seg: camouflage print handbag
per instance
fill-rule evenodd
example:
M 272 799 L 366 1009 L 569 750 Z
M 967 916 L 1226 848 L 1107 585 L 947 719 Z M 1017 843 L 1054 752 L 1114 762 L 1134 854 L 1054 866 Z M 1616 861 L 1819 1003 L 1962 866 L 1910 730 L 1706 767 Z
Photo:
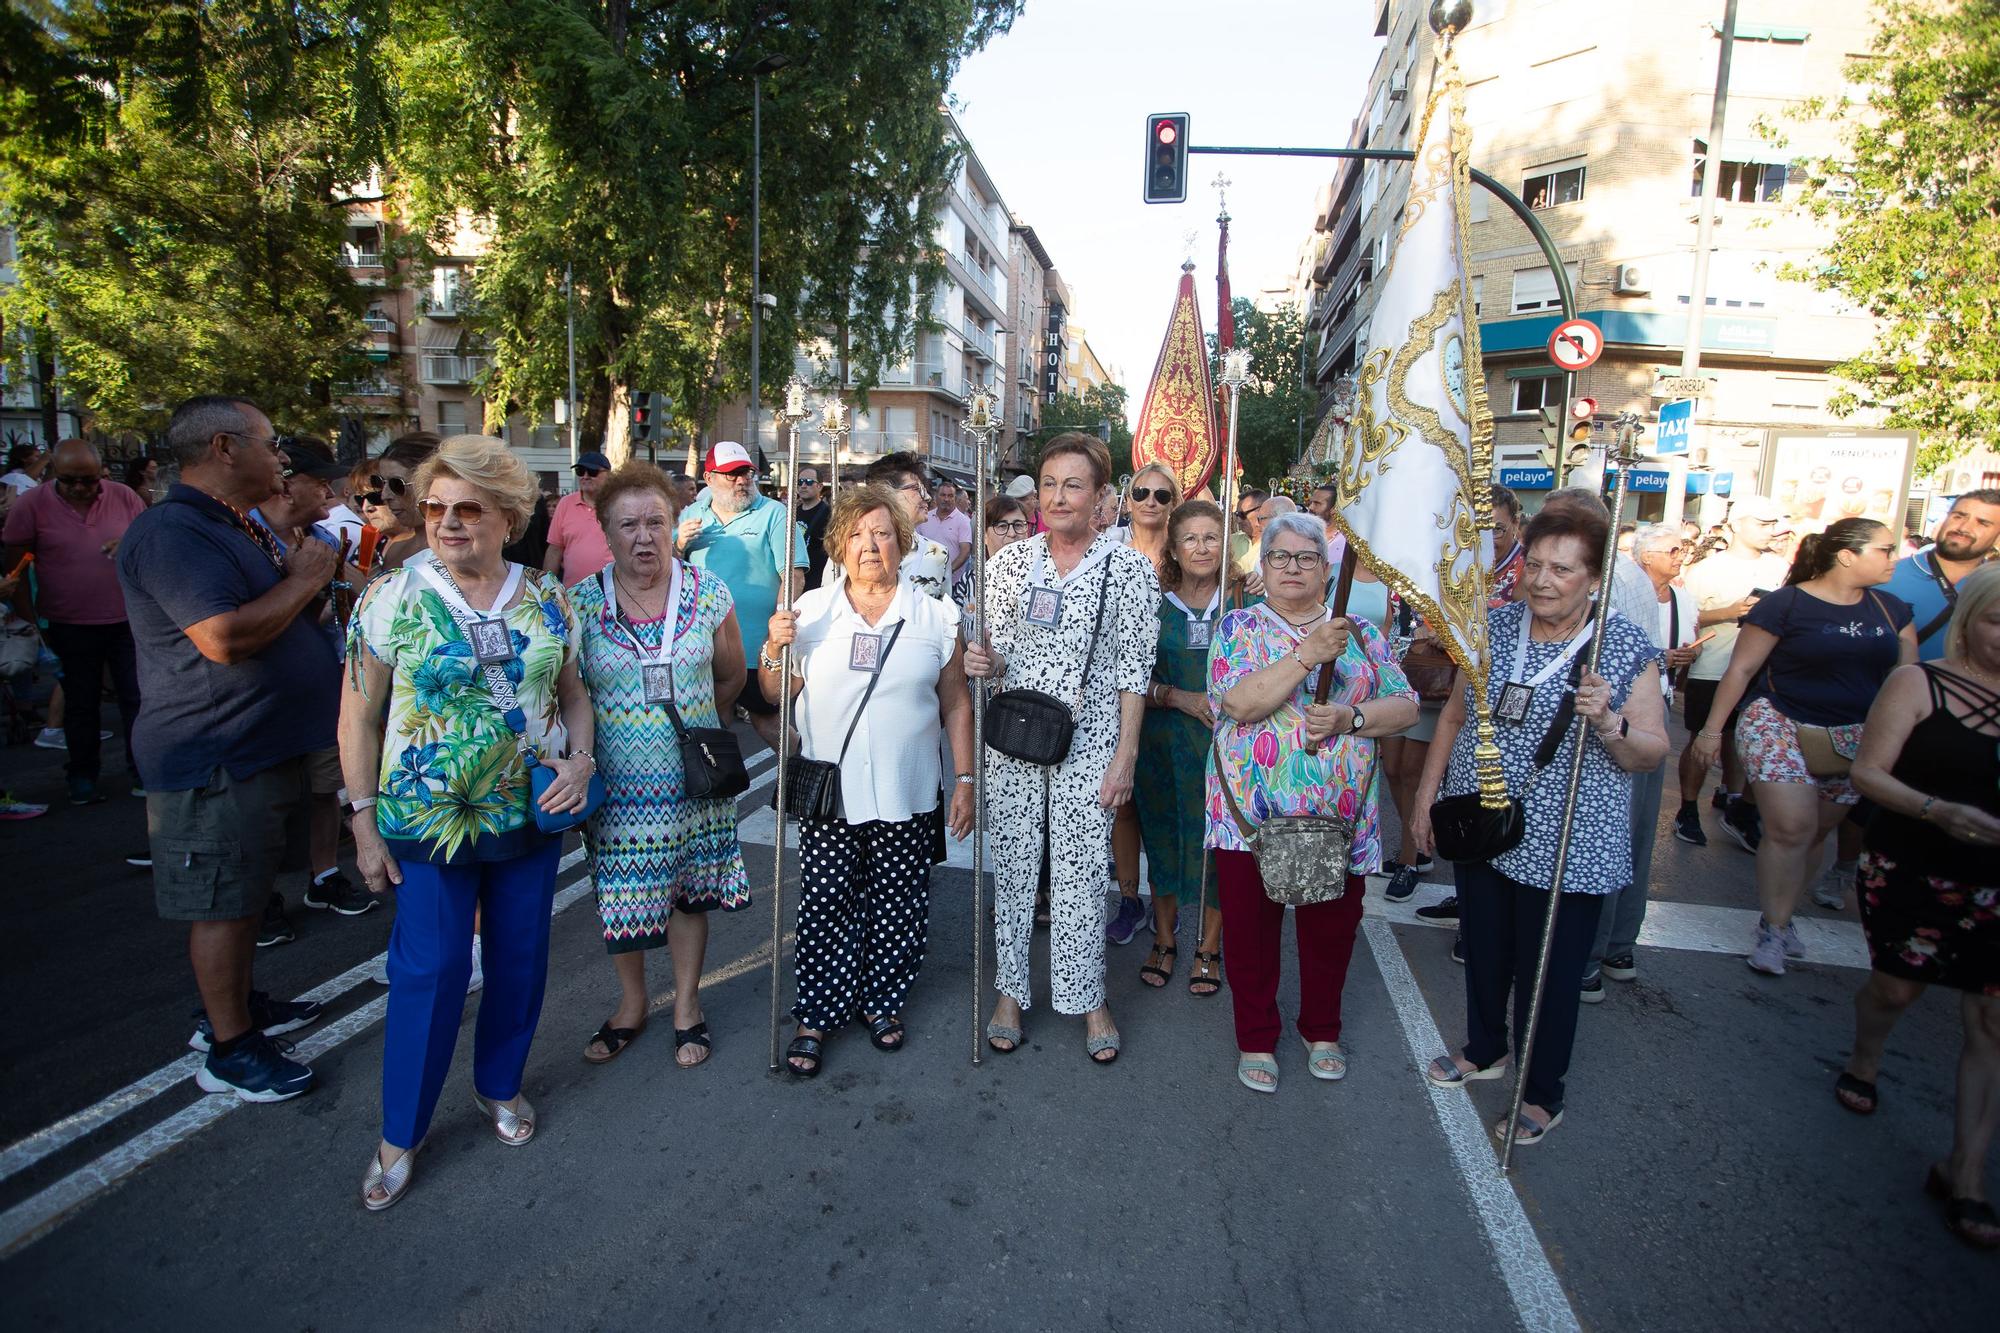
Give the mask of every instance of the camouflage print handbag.
M 1254 829 L 1248 825 L 1222 773 L 1219 747 L 1215 747 L 1217 774 L 1229 811 L 1257 863 L 1268 899 L 1295 907 L 1337 900 L 1345 894 L 1355 821 L 1339 816 L 1270 816 Z

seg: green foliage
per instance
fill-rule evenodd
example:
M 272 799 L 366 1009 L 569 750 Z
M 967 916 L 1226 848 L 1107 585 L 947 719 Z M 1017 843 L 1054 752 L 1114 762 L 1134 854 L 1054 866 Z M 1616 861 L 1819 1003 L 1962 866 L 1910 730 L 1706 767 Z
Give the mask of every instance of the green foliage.
M 1840 295 L 1883 322 L 1876 344 L 1864 355 L 1834 368 L 1850 384 L 1829 403 L 1842 415 L 1865 406 L 1887 408 L 1888 425 L 1921 431 L 1918 473 L 1930 472 L 1977 444 L 1992 443 L 2000 410 L 2000 156 L 2000 9 L 1982 0 L 1956 5 L 1889 0 L 1871 54 L 1850 61 L 1849 79 L 1867 89 L 1864 102 L 1807 103 L 1800 116 L 1828 115 L 1841 127 L 1843 147 L 1837 156 L 1806 160 L 1805 208 L 1833 226 L 1834 239 L 1810 266 L 1789 265 L 1782 274 Z
M 385 129 L 374 55 L 387 18 L 387 0 L 78 0 L 17 3 L 8 6 L 0 47 L 0 203 L 17 229 L 20 285 L 5 297 L 8 320 L 50 330 L 61 345 L 69 391 L 90 406 L 100 428 L 159 426 L 164 406 L 195 392 L 231 392 L 253 397 L 283 424 L 327 428 L 333 382 L 358 376 L 367 365 L 356 350 L 367 293 L 341 267 L 339 246 L 346 217 L 339 186 L 363 179 L 382 150 Z
M 478 328 L 496 347 L 489 393 L 532 414 L 559 396 L 565 381 L 563 269 L 574 265 L 579 375 L 587 392 L 586 434 L 608 426 L 613 447 L 621 443 L 631 390 L 664 392 L 682 425 L 705 426 L 720 402 L 748 391 L 751 278 L 752 66 L 763 56 L 784 55 L 793 63 L 762 80 L 762 289 L 778 300 L 763 326 L 762 383 L 768 397 L 789 377 L 795 345 L 833 330 L 865 391 L 882 363 L 906 354 L 943 269 L 933 232 L 958 155 L 941 104 L 958 62 L 1011 22 L 1019 0 L 798 0 L 777 10 L 762 0 L 715 0 L 695 5 L 589 0 L 399 0 L 394 60 L 403 134 L 392 160 L 412 206 L 412 222 L 440 246 L 465 212 L 482 218 L 493 240 L 477 271 Z
M 1132 471 L 1132 432 L 1126 420 L 1128 395 L 1123 386 L 1108 382 L 1091 387 L 1079 393 L 1057 395 L 1044 404 L 1041 427 L 1032 452 L 1038 466 L 1041 445 L 1067 429 L 1097 435 L 1103 423 L 1109 421 L 1109 448 L 1114 478 Z
M 1304 383 L 1301 369 L 1306 337 L 1302 312 L 1291 307 L 1267 314 L 1247 299 L 1236 298 L 1231 303 L 1235 326 L 1235 346 L 1250 353 L 1251 377 L 1243 386 L 1238 413 L 1238 455 L 1246 485 L 1268 489 L 1271 479 L 1286 476 L 1299 456 L 1301 431 L 1309 438 L 1315 422 L 1318 398 Z M 1215 334 L 1208 335 L 1212 357 L 1215 352 Z M 1219 359 L 1212 364 L 1211 375 L 1219 374 Z M 1218 424 L 1226 432 L 1226 416 Z

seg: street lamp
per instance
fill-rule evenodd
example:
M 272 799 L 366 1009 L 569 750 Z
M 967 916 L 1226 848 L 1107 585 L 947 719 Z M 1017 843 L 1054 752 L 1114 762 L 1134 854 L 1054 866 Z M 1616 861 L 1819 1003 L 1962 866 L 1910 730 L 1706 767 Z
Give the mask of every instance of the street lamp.
M 763 78 L 788 66 L 792 60 L 782 53 L 771 53 L 762 57 L 750 67 L 753 86 L 752 238 L 751 387 L 748 415 L 748 430 L 751 448 L 759 447 L 759 434 L 761 359 L 761 324 L 767 303 L 761 287 L 761 85 Z M 775 308 L 775 297 L 767 304 Z

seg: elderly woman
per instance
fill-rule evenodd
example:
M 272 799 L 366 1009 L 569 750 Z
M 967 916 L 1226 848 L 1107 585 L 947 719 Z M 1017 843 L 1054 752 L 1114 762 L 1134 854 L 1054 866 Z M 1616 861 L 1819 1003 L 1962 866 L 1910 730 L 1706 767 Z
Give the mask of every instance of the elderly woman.
M 592 772 L 593 717 L 578 671 L 577 628 L 555 577 L 505 562 L 500 549 L 530 519 L 535 481 L 503 440 L 466 435 L 448 439 L 410 481 L 429 541 L 429 551 L 376 581 L 352 620 L 339 738 L 359 870 L 373 893 L 398 886 L 399 906 L 388 954 L 390 990 L 384 1043 L 383 1134 L 361 1186 L 369 1210 L 388 1208 L 404 1195 L 451 1062 L 470 971 L 475 908 L 482 910 L 485 981 L 474 1042 L 473 1099 L 503 1144 L 526 1144 L 537 1116 L 520 1090 L 543 999 L 559 838 L 540 832 L 532 809 L 529 761 L 536 758 L 554 772 L 539 807 L 554 816 L 582 812 Z
M 1144 706 L 1158 638 L 1159 585 L 1145 556 L 1092 530 L 1092 515 L 1110 486 L 1110 459 L 1102 441 L 1070 432 L 1048 442 L 1039 470 L 1039 511 L 1047 532 L 1006 548 L 988 564 L 986 600 L 991 649 L 975 643 L 966 650 L 967 674 L 995 681 L 998 690 L 1036 689 L 1069 705 L 1075 728 L 1066 755 L 1050 766 L 995 753 L 989 757 L 989 792 L 996 877 L 996 987 L 1002 992 L 987 1030 L 989 1045 L 1002 1053 L 1017 1050 L 1023 1038 L 1022 1014 L 1031 1001 L 1029 958 L 1036 885 L 1044 856 L 1049 868 L 1051 911 L 1051 991 L 1057 1012 L 1086 1017 L 1086 1052 L 1099 1065 L 1115 1061 L 1121 1042 L 1105 998 L 1102 882 L 1112 811 L 1131 798 Z
M 1168 544 L 1168 519 L 1180 499 L 1178 484 L 1170 470 L 1157 463 L 1144 465 L 1132 478 L 1128 492 L 1130 527 L 1111 528 L 1110 535 L 1148 558 L 1161 585 L 1166 586 L 1164 566 L 1170 555 Z M 1128 802 L 1117 809 L 1112 832 L 1113 864 L 1120 894 L 1118 909 L 1106 927 L 1108 942 L 1119 945 L 1129 944 L 1147 915 L 1138 890 L 1140 850 L 1142 840 L 1141 819 L 1134 803 Z
M 1604 897 L 1630 882 L 1632 774 L 1653 768 L 1668 752 L 1658 654 L 1644 631 L 1615 611 L 1609 614 L 1596 670 L 1586 665 L 1608 528 L 1606 517 L 1579 505 L 1539 513 L 1523 530 L 1522 600 L 1488 612 L 1488 690 L 1507 789 L 1526 802 L 1526 833 L 1518 845 L 1489 862 L 1456 865 L 1465 964 L 1468 1039 L 1459 1052 L 1438 1057 L 1427 1071 L 1432 1083 L 1449 1087 L 1502 1076 L 1509 1049 L 1506 1012 L 1512 994 L 1514 1048 L 1523 1041 L 1551 888 L 1562 894 L 1516 1144 L 1536 1143 L 1560 1122 L 1583 977 Z M 1425 855 L 1435 848 L 1429 810 L 1438 794 L 1476 791 L 1473 752 L 1477 730 L 1466 726 L 1471 689 L 1460 679 L 1445 707 L 1419 786 L 1412 836 Z M 1585 748 L 1573 832 L 1561 885 L 1552 884 L 1572 755 L 1579 744 Z
M 1983 1249 L 2000 1248 L 2000 1218 L 1986 1198 L 1985 1175 L 1995 1130 L 2000 1127 L 2000 656 L 2000 654 L 2000 568 L 1988 565 L 1960 582 L 1942 660 L 1903 666 L 1891 675 L 1869 712 L 1852 773 L 1853 784 L 1879 808 L 1868 829 L 1857 883 L 1873 971 L 1855 999 L 1856 1033 L 1852 1056 L 1833 1089 L 1843 1105 L 1860 1115 L 1877 1110 L 1879 1069 L 1887 1038 L 1903 1012 L 1933 983 L 1957 990 L 1965 1036 L 1959 1064 L 1953 1151 L 1930 1170 L 1925 1189 L 1944 1204 L 1946 1224 L 1961 1240 Z
M 1268 896 L 1251 840 L 1257 826 L 1276 816 L 1338 815 L 1355 821 L 1348 866 L 1327 866 L 1327 878 L 1345 877 L 1345 890 L 1336 898 L 1295 908 L 1300 984 L 1299 1033 L 1306 1047 L 1308 1071 L 1319 1080 L 1345 1077 L 1347 1060 L 1340 1047 L 1342 993 L 1362 908 L 1366 874 L 1379 868 L 1381 852 L 1375 777 L 1376 741 L 1415 722 L 1418 704 L 1380 631 L 1365 620 L 1333 618 L 1325 602 L 1327 536 L 1321 519 L 1293 511 L 1274 517 L 1259 534 L 1259 564 L 1267 600 L 1223 616 L 1209 656 L 1207 697 L 1222 716 L 1214 735 L 1215 762 L 1206 779 L 1206 845 L 1215 849 L 1227 966 L 1231 975 L 1239 1081 L 1256 1092 L 1275 1092 L 1279 1080 L 1275 1051 L 1281 1025 L 1276 999 L 1285 905 Z M 1314 702 L 1321 671 L 1335 672 L 1327 704 Z
M 1220 579 L 1222 510 L 1212 502 L 1194 499 L 1175 508 L 1168 523 L 1156 660 L 1143 723 L 1134 803 L 1146 853 L 1152 899 L 1154 944 L 1139 972 L 1143 984 L 1163 988 L 1172 976 L 1180 902 L 1202 897 L 1204 850 L 1202 831 L 1191 816 L 1204 802 L 1204 781 L 1215 717 L 1208 695 L 1208 663 L 1222 599 Z M 1198 996 L 1212 995 L 1221 989 L 1221 912 L 1211 897 L 1201 916 L 1189 989 Z
M 645 952 L 667 944 L 673 962 L 676 1063 L 687 1068 L 706 1059 L 711 1045 L 699 988 L 711 910 L 737 911 L 751 902 L 737 831 L 735 801 L 688 798 L 677 735 L 681 729 L 718 727 L 746 680 L 744 652 L 728 587 L 720 577 L 696 569 L 673 555 L 678 509 L 676 487 L 657 467 L 635 460 L 605 478 L 596 489 L 592 507 L 611 551 L 612 565 L 568 589 L 581 631 L 581 673 L 591 698 L 598 760 L 607 796 L 589 824 L 597 905 L 622 992 L 618 1008 L 588 1040 L 583 1057 L 594 1064 L 612 1060 L 645 1029 L 649 1011 Z
M 914 542 L 913 526 L 891 489 L 871 482 L 839 498 L 829 519 L 824 542 L 842 574 L 770 617 L 768 654 L 792 645 L 802 758 L 836 765 L 840 806 L 836 816 L 802 820 L 800 900 L 796 955 L 798 1029 L 786 1052 L 789 1070 L 801 1077 L 817 1076 L 826 1037 L 858 1013 L 879 1051 L 898 1052 L 906 1041 L 901 1014 L 923 963 L 927 931 L 931 831 L 936 817 L 940 728 L 949 736 L 956 770 L 947 820 L 951 833 L 963 839 L 974 823 L 971 711 L 954 606 L 901 579 L 899 571 Z M 759 656 L 767 696 L 778 697 L 783 660 Z

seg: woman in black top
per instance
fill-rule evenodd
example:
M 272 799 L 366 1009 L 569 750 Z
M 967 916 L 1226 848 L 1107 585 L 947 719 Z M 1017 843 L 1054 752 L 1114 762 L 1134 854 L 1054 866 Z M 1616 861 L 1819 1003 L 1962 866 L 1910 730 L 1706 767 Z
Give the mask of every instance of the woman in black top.
M 1966 1042 L 1960 1063 L 1954 1149 L 1948 1161 L 1932 1167 L 1925 1188 L 1946 1203 L 1948 1224 L 1961 1239 L 1983 1248 L 2000 1248 L 2000 1219 L 1983 1195 L 1986 1163 L 2000 1114 L 2000 567 L 1987 566 L 1961 582 L 1943 660 L 1903 668 L 1892 675 L 1868 716 L 1864 741 L 1851 773 L 1854 783 L 1881 810 L 1868 830 L 1857 883 L 1874 970 L 1856 998 L 1857 1029 L 1853 1055 L 1835 1087 L 1837 1097 L 1849 1110 L 1868 1115 L 1877 1107 L 1877 1076 L 1886 1039 L 1904 1009 L 1932 983 L 1960 990 Z
M 1743 705 L 1736 736 L 1764 827 L 1755 867 L 1762 915 L 1748 960 L 1750 968 L 1774 976 L 1805 954 L 1791 918 L 1807 879 L 1817 872 L 1823 841 L 1859 799 L 1847 777 L 1816 775 L 1808 769 L 1806 732 L 1851 760 L 1860 742 L 1861 726 L 1884 680 L 1897 666 L 1917 660 L 1911 608 L 1900 599 L 1876 590 L 1893 575 L 1899 547 L 1892 531 L 1871 519 L 1846 519 L 1802 540 L 1784 587 L 1759 600 L 1745 618 L 1708 716 L 1715 724 L 1698 733 L 1690 748 L 1703 772 L 1714 761 L 1721 743 L 1720 721 Z

